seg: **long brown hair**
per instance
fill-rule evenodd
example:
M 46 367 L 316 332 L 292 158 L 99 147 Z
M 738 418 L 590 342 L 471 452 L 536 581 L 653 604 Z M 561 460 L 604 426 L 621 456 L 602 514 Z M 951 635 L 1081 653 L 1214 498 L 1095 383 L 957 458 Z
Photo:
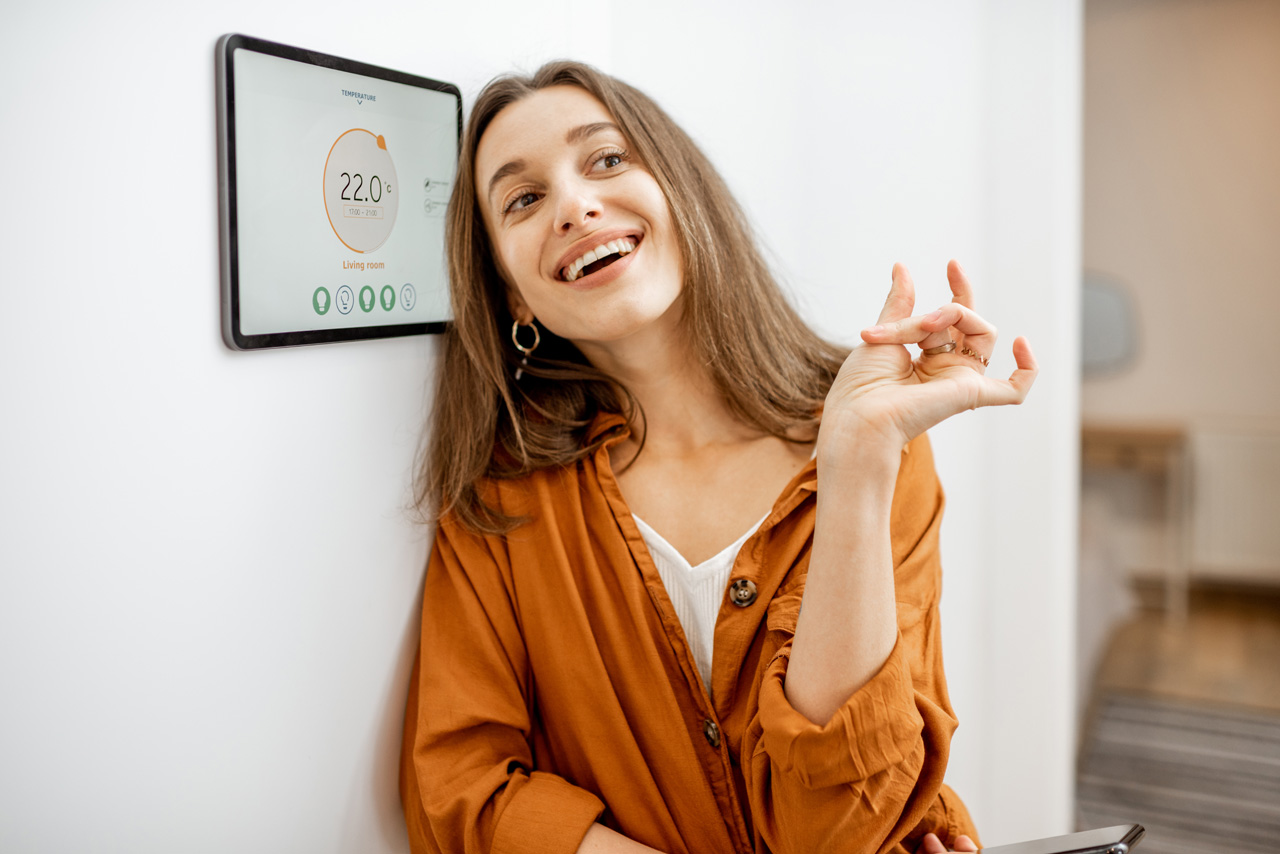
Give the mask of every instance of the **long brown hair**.
M 429 439 L 419 469 L 415 495 L 421 513 L 453 513 L 464 526 L 478 532 L 506 533 L 522 521 L 486 504 L 478 488 L 482 478 L 515 478 L 543 468 L 572 464 L 591 453 L 607 436 L 587 437 L 591 421 L 601 412 L 621 413 L 638 426 L 643 417 L 630 393 L 615 380 L 592 367 L 572 343 L 542 329 L 540 345 L 516 382 L 521 355 L 509 340 L 513 320 L 482 217 L 475 188 L 475 158 L 481 136 L 501 109 L 529 94 L 551 86 L 572 85 L 586 90 L 604 105 L 666 196 L 683 260 L 682 319 L 698 356 L 734 414 L 746 424 L 785 440 L 812 439 L 817 427 L 817 412 L 847 352 L 817 337 L 788 303 L 759 252 L 747 218 L 708 159 L 667 114 L 642 92 L 589 66 L 568 60 L 546 63 L 531 76 L 503 76 L 491 81 L 477 97 L 467 126 L 447 216 L 446 239 L 453 315 L 444 337 L 444 353 Z

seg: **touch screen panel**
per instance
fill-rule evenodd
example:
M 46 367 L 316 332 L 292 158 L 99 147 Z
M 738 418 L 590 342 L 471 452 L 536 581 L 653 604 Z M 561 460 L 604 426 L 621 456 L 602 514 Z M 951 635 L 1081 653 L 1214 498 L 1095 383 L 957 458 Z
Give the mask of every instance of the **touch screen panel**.
M 456 167 L 460 121 L 460 98 L 455 86 L 241 36 L 225 36 L 219 46 L 223 163 L 223 237 L 224 337 L 232 348 L 245 349 L 438 331 L 449 315 L 444 256 L 444 214 Z

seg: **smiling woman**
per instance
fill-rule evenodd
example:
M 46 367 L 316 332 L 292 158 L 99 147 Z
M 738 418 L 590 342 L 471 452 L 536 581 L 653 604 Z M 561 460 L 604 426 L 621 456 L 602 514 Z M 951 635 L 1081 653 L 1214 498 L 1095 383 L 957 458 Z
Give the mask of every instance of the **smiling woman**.
M 972 287 L 957 263 L 947 269 L 955 300 L 930 314 L 913 317 L 914 291 L 908 272 L 897 266 L 881 318 L 851 353 L 818 339 L 787 303 L 762 260 L 741 211 L 702 152 L 652 101 L 631 87 L 580 64 L 561 61 L 527 78 L 501 77 L 481 92 L 471 116 L 449 210 L 448 249 L 454 311 L 418 500 L 439 523 L 424 588 L 422 635 L 406 716 L 401 788 L 414 851 L 879 852 L 976 848 L 968 812 L 943 782 L 953 719 L 942 670 L 938 618 L 941 495 L 924 430 L 965 408 L 1022 401 L 1036 374 L 1026 341 L 1013 343 L 1019 371 L 1003 382 L 983 375 L 996 330 L 972 310 Z
M 592 363 L 593 342 L 617 342 L 664 318 L 667 325 L 677 324 L 679 312 L 672 310 L 682 289 L 681 256 L 665 196 L 654 176 L 629 151 L 629 142 L 600 101 L 577 86 L 557 85 L 512 104 L 495 117 L 479 142 L 475 168 L 488 193 L 479 200 L 486 231 L 493 243 L 496 265 L 505 282 L 511 314 L 524 326 L 537 317 L 541 325 L 563 339 L 574 341 Z

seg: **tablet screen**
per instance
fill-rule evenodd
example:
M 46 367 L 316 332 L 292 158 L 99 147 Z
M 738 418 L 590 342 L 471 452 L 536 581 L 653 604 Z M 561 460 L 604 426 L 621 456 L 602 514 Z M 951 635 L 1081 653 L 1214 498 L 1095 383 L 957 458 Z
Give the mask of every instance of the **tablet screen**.
M 421 333 L 441 329 L 449 310 L 444 254 L 444 215 L 456 168 L 460 122 L 460 98 L 455 86 L 241 36 L 225 37 L 219 51 L 224 107 L 224 335 L 231 346 L 241 349 Z

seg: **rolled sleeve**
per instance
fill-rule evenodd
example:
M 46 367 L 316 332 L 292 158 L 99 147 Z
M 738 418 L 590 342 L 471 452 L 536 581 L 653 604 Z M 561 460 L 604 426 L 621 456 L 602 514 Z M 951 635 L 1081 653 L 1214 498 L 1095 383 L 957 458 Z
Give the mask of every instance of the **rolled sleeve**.
M 527 654 L 506 580 L 508 561 L 500 542 L 488 541 L 441 522 L 424 582 L 421 642 L 411 683 L 402 751 L 402 792 L 412 852 L 422 854 L 490 851 L 535 854 L 573 854 L 589 827 L 605 809 L 598 796 L 560 776 L 535 770 L 529 738 L 532 726 L 528 697 L 532 680 Z
M 595 796 L 555 775 L 535 771 L 521 782 L 497 821 L 491 849 L 494 854 L 559 854 L 576 851 L 587 831 L 604 810 L 604 804 Z
M 879 671 L 841 706 L 826 725 L 819 726 L 794 709 L 785 695 L 785 677 L 790 655 L 779 653 L 765 672 L 760 691 L 760 721 L 762 729 L 762 746 L 773 761 L 775 770 L 794 777 L 806 788 L 820 788 L 844 784 L 856 785 L 907 761 L 917 749 L 924 723 L 916 707 L 911 671 L 900 637 Z

